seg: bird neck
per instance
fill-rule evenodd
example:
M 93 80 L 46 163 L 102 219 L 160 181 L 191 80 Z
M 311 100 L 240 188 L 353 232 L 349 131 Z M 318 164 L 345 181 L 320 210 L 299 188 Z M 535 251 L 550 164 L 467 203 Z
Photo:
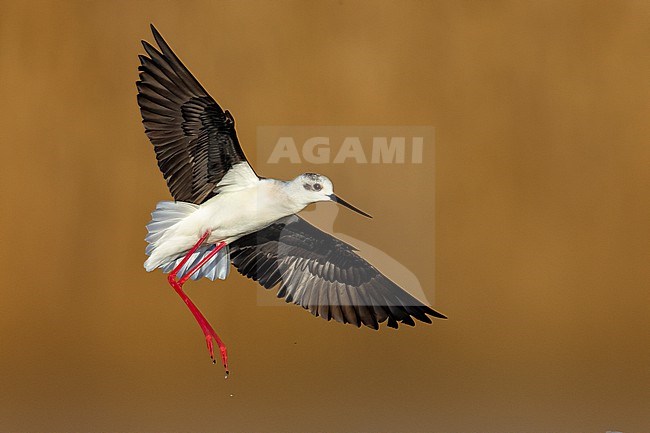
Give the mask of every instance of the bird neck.
M 272 203 L 269 203 L 270 207 L 275 208 L 275 212 L 284 216 L 292 215 L 299 212 L 310 203 L 305 203 L 296 193 L 295 187 L 289 182 L 273 179 L 263 179 L 261 187 L 267 190 L 266 197 L 272 197 Z
M 288 215 L 298 213 L 311 203 L 311 202 L 304 197 L 302 184 L 294 181 L 278 181 L 278 186 L 281 191 L 283 197 L 282 201 L 287 210 Z

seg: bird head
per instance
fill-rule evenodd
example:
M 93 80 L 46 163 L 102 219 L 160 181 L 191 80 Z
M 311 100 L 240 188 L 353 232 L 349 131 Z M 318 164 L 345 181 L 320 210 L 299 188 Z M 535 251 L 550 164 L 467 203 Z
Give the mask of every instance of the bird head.
M 329 178 L 320 174 L 310 173 L 303 173 L 290 182 L 292 191 L 292 197 L 305 206 L 312 203 L 326 201 L 332 201 L 340 204 L 364 216 L 371 218 L 371 216 L 345 201 L 336 195 L 333 190 L 333 185 Z

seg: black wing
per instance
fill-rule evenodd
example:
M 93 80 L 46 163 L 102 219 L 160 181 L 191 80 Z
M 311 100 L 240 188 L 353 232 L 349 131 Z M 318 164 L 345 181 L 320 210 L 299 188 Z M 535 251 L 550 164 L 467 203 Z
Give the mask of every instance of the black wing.
M 318 229 L 296 215 L 281 219 L 267 228 L 243 237 L 230 244 L 231 261 L 240 273 L 255 280 L 268 289 L 280 284 L 277 296 L 286 298 L 286 302 L 292 302 L 327 320 L 333 319 L 342 323 L 350 323 L 358 326 L 362 324 L 378 330 L 378 323 L 386 321 L 389 327 L 398 328 L 398 322 L 414 326 L 412 317 L 430 324 L 431 320 L 427 315 L 440 318 L 446 317 L 420 302 L 386 277 L 365 260 L 356 254 L 353 247 Z
M 139 56 L 140 62 L 137 100 L 140 108 L 146 133 L 154 147 L 159 167 L 175 200 L 200 204 L 214 195 L 215 186 L 234 164 L 247 161 L 236 136 L 234 120 L 230 113 L 221 108 L 187 69 L 152 24 L 152 32 L 160 51 L 145 41 L 141 41 L 148 56 Z

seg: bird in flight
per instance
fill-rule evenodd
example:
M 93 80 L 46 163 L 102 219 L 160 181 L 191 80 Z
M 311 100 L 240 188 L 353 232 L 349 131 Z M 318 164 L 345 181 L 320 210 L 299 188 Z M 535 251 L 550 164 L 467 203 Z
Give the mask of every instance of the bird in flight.
M 292 180 L 284 181 L 258 176 L 247 161 L 236 134 L 234 118 L 228 110 L 224 111 L 183 64 L 153 25 L 151 29 L 158 48 L 142 40 L 146 55 L 139 55 L 138 101 L 146 134 L 153 145 L 158 164 L 174 200 L 158 202 L 148 226 L 145 269 L 150 272 L 160 267 L 168 276 L 168 282 L 189 308 L 204 333 L 210 357 L 215 364 L 214 343 L 218 346 L 227 378 L 228 370 L 226 346 L 200 311 L 182 289 L 189 279 L 226 279 L 232 264 L 243 275 L 256 281 L 267 289 L 279 286 L 277 296 L 308 310 L 316 317 L 377 329 L 382 322 L 395 329 L 399 323 L 414 326 L 414 319 L 431 324 L 430 317 L 447 318 L 418 300 L 390 280 L 355 252 L 355 248 L 320 230 L 296 214 L 314 202 L 331 201 L 367 217 L 371 216 L 335 195 L 331 180 L 321 174 L 305 173 Z

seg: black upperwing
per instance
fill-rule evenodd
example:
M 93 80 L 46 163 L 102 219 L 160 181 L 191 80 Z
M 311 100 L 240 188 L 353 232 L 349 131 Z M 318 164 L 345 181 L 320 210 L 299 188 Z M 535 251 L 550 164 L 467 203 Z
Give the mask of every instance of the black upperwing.
M 137 100 L 140 108 L 146 133 L 154 147 L 159 167 L 175 200 L 200 204 L 214 195 L 216 185 L 233 165 L 247 161 L 236 134 L 234 120 L 230 113 L 223 110 L 182 63 L 152 24 L 151 29 L 159 50 L 145 41 L 141 41 L 148 56 L 139 56 L 140 62 Z
M 257 281 L 267 289 L 280 285 L 277 296 L 308 309 L 313 315 L 359 326 L 364 325 L 377 330 L 378 324 L 387 320 L 387 326 L 397 328 L 399 322 L 413 326 L 413 317 L 423 322 L 432 323 L 428 315 L 439 318 L 447 318 L 419 301 L 382 274 L 373 266 L 354 252 L 353 247 L 320 230 L 296 215 L 281 219 L 266 228 L 243 237 L 230 244 L 231 261 L 240 273 Z

